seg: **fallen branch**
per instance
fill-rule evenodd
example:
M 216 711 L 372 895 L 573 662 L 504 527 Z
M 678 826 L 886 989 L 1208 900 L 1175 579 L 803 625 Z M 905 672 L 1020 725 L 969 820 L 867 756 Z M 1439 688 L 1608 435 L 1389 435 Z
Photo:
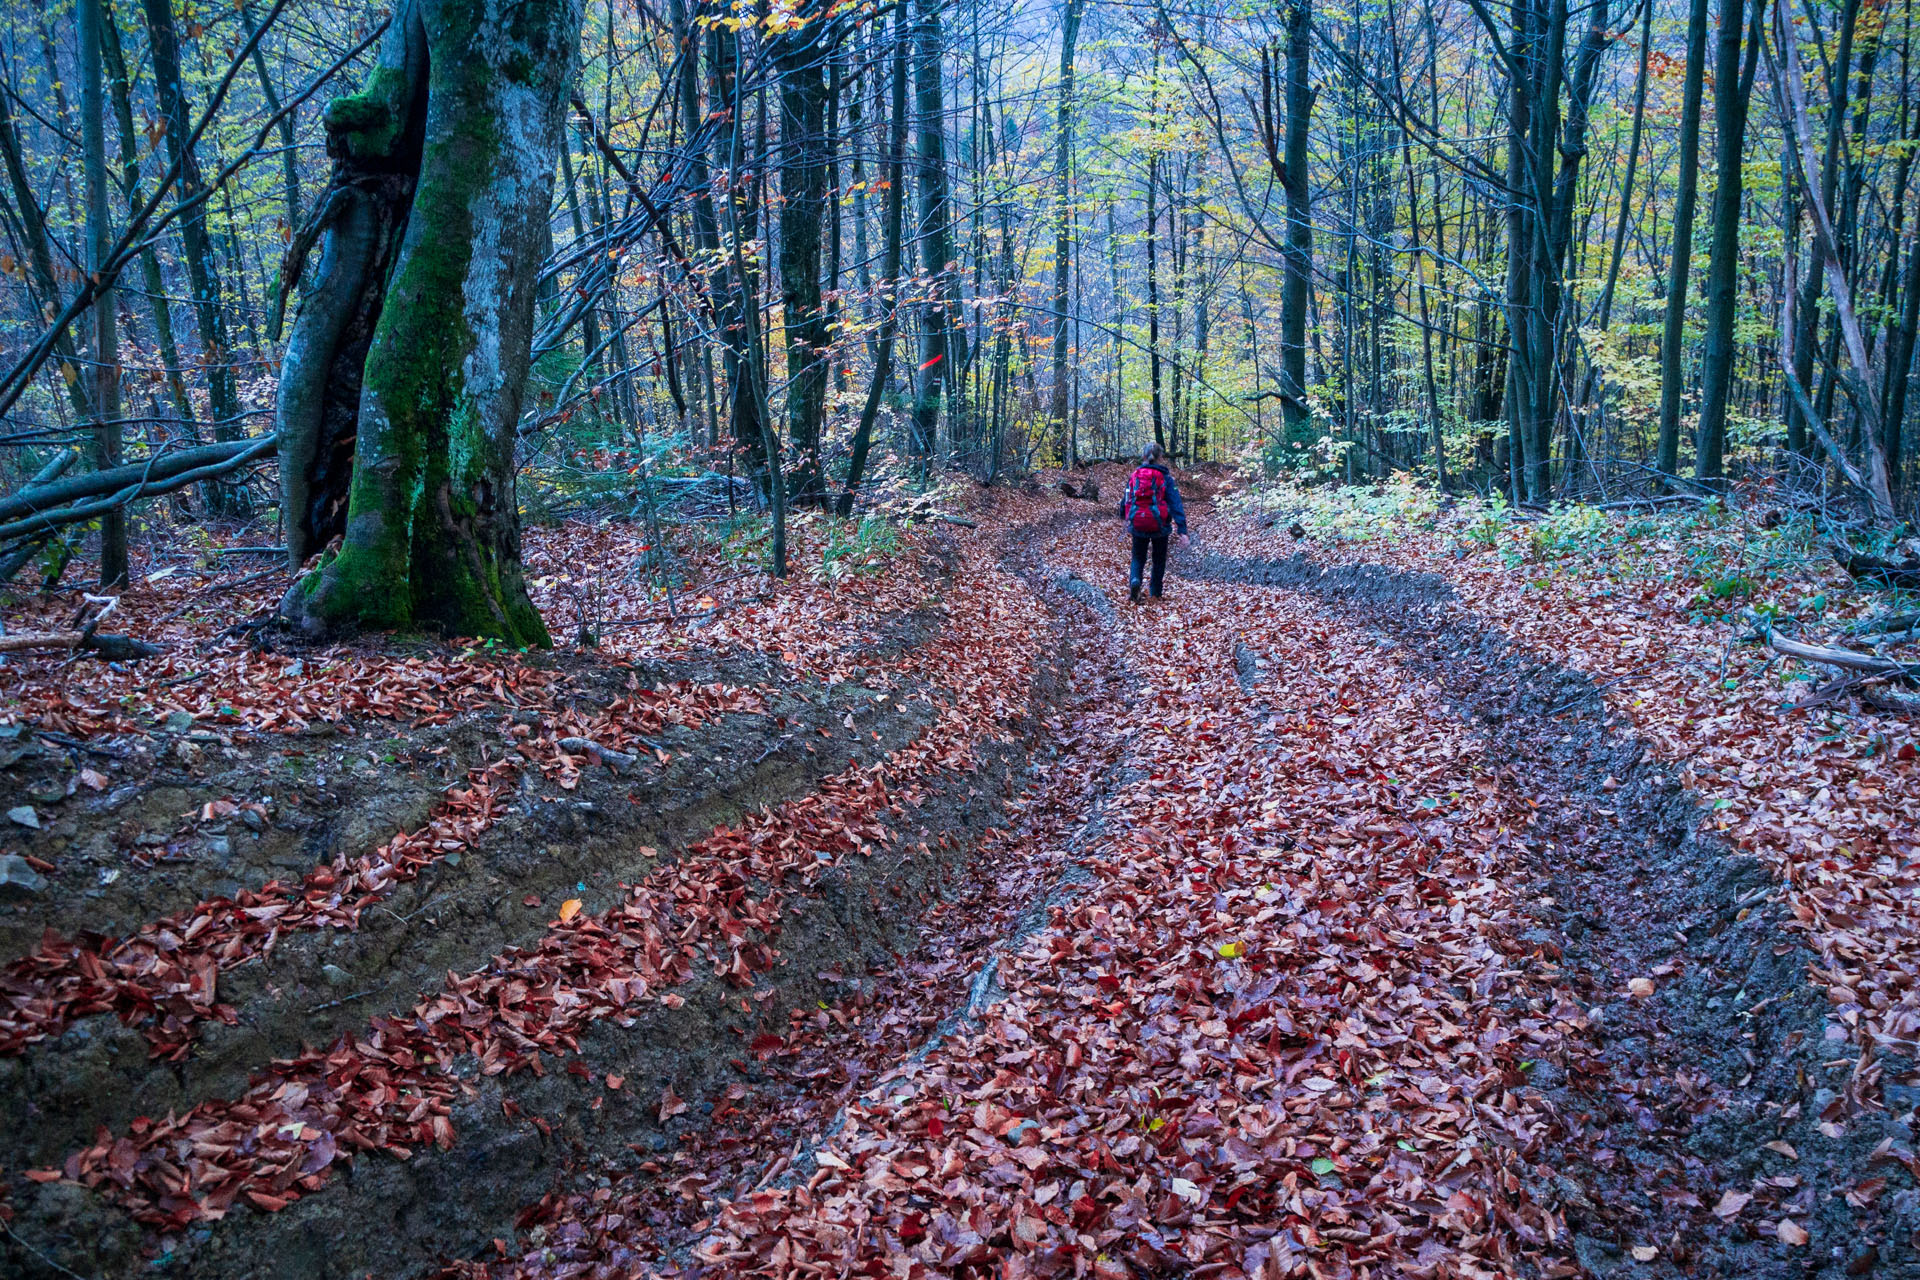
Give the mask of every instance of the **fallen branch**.
M 1874 687 L 1862 690 L 1861 699 L 1879 710 L 1920 716 L 1920 695 L 1903 693 L 1883 687 Z
M 155 656 L 163 651 L 157 646 L 128 636 L 93 632 L 88 629 L 58 632 L 30 633 L 0 637 L 0 654 L 49 650 L 77 650 L 91 652 L 108 661 L 134 660 Z
M 1801 660 L 1875 675 L 1911 678 L 1920 675 L 1920 664 L 1910 664 L 1848 649 L 1808 644 L 1780 637 L 1762 624 L 1763 633 L 1767 643 L 1775 652 Z
M 43 534 L 59 526 L 86 521 L 137 500 L 166 493 L 227 474 L 272 452 L 278 447 L 274 437 L 268 436 L 205 446 L 157 456 L 140 463 L 85 474 L 45 486 L 35 486 L 0 501 L 0 520 L 12 520 L 0 526 L 0 543 Z M 62 501 L 71 505 L 51 506 Z

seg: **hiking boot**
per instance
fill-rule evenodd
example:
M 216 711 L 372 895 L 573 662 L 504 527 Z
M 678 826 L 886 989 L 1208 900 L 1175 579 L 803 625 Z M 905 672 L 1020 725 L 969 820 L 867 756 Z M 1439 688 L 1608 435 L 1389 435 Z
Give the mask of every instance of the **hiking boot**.
M 1141 599 L 1141 583 L 1137 580 L 1130 580 L 1129 587 L 1129 596 L 1130 602 L 1137 605 Z

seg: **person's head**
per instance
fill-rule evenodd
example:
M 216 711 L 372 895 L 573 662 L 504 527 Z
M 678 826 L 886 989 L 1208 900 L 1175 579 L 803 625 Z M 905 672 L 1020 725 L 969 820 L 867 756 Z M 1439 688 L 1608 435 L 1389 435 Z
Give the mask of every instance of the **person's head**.
M 1166 454 L 1162 446 L 1158 442 L 1149 444 L 1144 448 L 1141 458 L 1142 465 L 1153 465 L 1164 466 L 1166 462 Z

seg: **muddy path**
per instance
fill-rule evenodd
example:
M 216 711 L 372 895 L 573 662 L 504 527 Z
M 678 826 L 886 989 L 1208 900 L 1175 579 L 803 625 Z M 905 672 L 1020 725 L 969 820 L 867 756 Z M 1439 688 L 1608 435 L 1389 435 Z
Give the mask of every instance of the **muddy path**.
M 545 1070 L 494 1075 L 455 1065 L 450 1144 L 418 1143 L 406 1161 L 371 1152 L 294 1202 L 156 1233 L 99 1193 L 64 1181 L 14 1185 L 7 1274 L 505 1277 L 869 1273 L 917 1260 L 931 1274 L 1062 1274 L 1893 1276 L 1916 1274 L 1912 1063 L 1854 1061 L 1758 863 L 1713 839 L 1693 798 L 1606 711 L 1590 680 L 1518 649 L 1435 578 L 1183 552 L 1164 603 L 1129 606 L 1110 522 L 1071 506 L 1008 535 L 1006 554 L 974 559 L 941 589 L 1011 601 L 996 623 L 932 613 L 901 638 L 927 672 L 786 693 L 775 709 L 680 732 L 670 751 L 721 776 L 648 781 L 585 772 L 564 857 L 530 808 L 495 827 L 460 869 L 493 875 L 523 859 L 507 900 L 544 897 L 516 936 L 458 910 L 448 882 L 424 876 L 398 905 L 479 954 L 532 943 L 559 897 L 578 892 L 596 913 L 650 864 L 683 857 L 693 830 L 833 785 L 809 738 L 834 741 L 834 766 L 884 770 L 956 730 L 935 703 L 1008 676 L 968 644 L 1016 619 L 1033 659 L 970 731 L 964 765 L 933 768 L 881 816 L 871 848 L 780 887 L 780 920 L 738 934 L 770 959 L 744 983 L 708 950 L 661 1005 L 585 1023 Z M 233 1092 L 232 1072 L 297 1044 L 297 1018 L 273 1030 L 270 965 L 243 972 L 240 1029 L 210 1024 L 184 1065 L 138 1067 L 139 1033 L 96 1016 L 0 1070 L 22 1107 L 64 1097 L 56 1075 L 117 1035 L 121 1057 L 100 1079 L 168 1078 L 179 1106 Z M 66 1102 L 6 1138 L 7 1160 L 57 1160 L 99 1122 L 121 1132 L 148 1096 Z M 341 952 L 395 973 L 401 1010 L 438 953 L 375 926 Z M 308 982 L 286 1008 L 326 1002 L 310 974 L 328 955 L 295 945 L 281 963 Z M 333 1006 L 314 1019 L 330 1035 L 359 1026 L 365 1012 Z M 602 823 L 591 808 L 618 800 L 651 818 Z M 938 686 L 964 660 L 980 673 Z
M 1235 634 L 1213 638 L 1215 706 L 1239 701 L 1240 728 L 1282 761 L 1299 749 L 1278 727 L 1306 695 L 1299 672 L 1331 643 L 1367 650 L 1366 676 L 1329 703 L 1334 721 L 1359 720 L 1369 696 L 1425 710 L 1386 732 L 1412 741 L 1463 733 L 1473 784 L 1493 797 L 1478 830 L 1446 833 L 1496 849 L 1458 905 L 1493 887 L 1508 900 L 1482 934 L 1503 958 L 1475 978 L 1434 987 L 1492 1045 L 1518 1032 L 1535 1048 L 1507 1068 L 1508 1097 L 1536 1121 L 1504 1171 L 1516 1213 L 1452 1241 L 1506 1262 L 1496 1274 L 1752 1276 L 1912 1274 L 1916 1195 L 1902 1157 L 1913 1135 L 1899 1061 L 1857 1075 L 1805 974 L 1810 954 L 1785 927 L 1762 867 L 1704 832 L 1698 805 L 1604 709 L 1590 680 L 1516 648 L 1490 623 L 1463 615 L 1443 582 L 1370 568 L 1327 573 L 1307 561 L 1233 561 L 1201 552 L 1183 558 L 1169 603 L 1144 610 L 1126 605 L 1102 522 L 1062 515 L 1031 529 L 1043 577 L 1075 620 L 1087 679 L 1073 751 L 1049 763 L 1078 781 L 1060 814 L 1047 835 L 1017 829 L 999 856 L 1054 887 L 1024 911 L 986 884 L 946 921 L 941 983 L 916 988 L 916 963 L 875 981 L 758 1108 L 689 1141 L 683 1167 L 727 1169 L 675 1196 L 638 1193 L 618 1175 L 541 1203 L 532 1237 L 484 1274 L 541 1276 L 622 1264 L 699 1275 L 774 1270 L 813 1241 L 844 1239 L 819 1221 L 851 1150 L 890 1149 L 887 1130 L 923 1075 L 966 1079 L 957 1061 L 983 1041 L 1076 1044 L 1048 1004 L 1059 988 L 1003 975 L 1077 947 L 1109 920 L 1113 849 L 1140 795 L 1183 783 L 1126 750 L 1127 731 L 1085 732 L 1098 711 L 1160 696 L 1169 621 L 1199 603 Z M 1019 1179 L 1031 1192 L 948 1220 L 952 1246 L 928 1255 L 924 1232 L 942 1198 L 930 1188 L 907 1198 L 889 1249 L 929 1260 L 1008 1255 L 1048 1275 L 1024 1230 L 1045 1231 L 1052 1186 Z M 1277 1274 L 1346 1274 L 1381 1237 L 1338 1216 L 1334 1230 L 1253 1233 L 1215 1261 L 1264 1258 Z M 1122 1254 L 1126 1236 L 1097 1250 L 1135 1274 L 1181 1273 L 1171 1250 L 1187 1217 L 1167 1200 L 1147 1244 Z M 1256 761 L 1207 777 L 1227 799 L 1226 821 L 1259 840 L 1232 798 L 1262 793 Z M 1003 1069 L 974 1094 L 1048 1122 Z M 1268 613 L 1284 611 L 1324 629 L 1303 646 L 1262 631 Z M 1332 881 L 1351 840 L 1337 833 L 1308 864 L 1307 884 Z M 1432 1240 L 1398 1274 L 1486 1274 L 1463 1252 L 1458 1271 L 1433 1270 L 1447 1252 Z M 1199 1086 L 1209 1070 L 1185 1058 L 1154 1090 Z M 884 1196 L 854 1194 L 857 1221 L 881 1222 Z M 1405 890 L 1369 864 L 1370 893 L 1386 899 Z M 1488 1178 L 1441 1178 L 1470 1197 L 1491 1189 Z M 904 1006 L 925 1040 L 894 1038 Z M 1374 1028 L 1382 1014 L 1364 999 L 1346 1010 Z M 1304 989 L 1293 996 L 1302 1024 L 1316 1005 Z M 1107 1006 L 1117 1033 L 1136 1011 Z M 1268 790 L 1286 810 L 1310 797 Z M 1339 831 L 1387 829 L 1351 816 Z M 988 1184 L 1009 1181 L 1001 1163 L 987 1167 Z M 1336 759 L 1336 791 L 1355 775 Z M 1328 909 L 1289 899 L 1308 919 Z M 1068 1092 L 1056 1075 L 1037 1096 Z M 1248 1016 L 1235 996 L 1227 1027 Z M 946 966 L 967 955 L 965 982 Z

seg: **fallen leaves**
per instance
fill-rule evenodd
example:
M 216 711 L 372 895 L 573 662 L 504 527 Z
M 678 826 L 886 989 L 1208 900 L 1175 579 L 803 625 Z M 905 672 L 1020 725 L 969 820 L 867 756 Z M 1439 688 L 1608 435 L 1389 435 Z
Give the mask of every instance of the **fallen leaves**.
M 179 1116 L 101 1140 L 66 1159 L 63 1176 L 111 1194 L 138 1219 L 169 1229 L 223 1216 L 240 1195 L 263 1207 L 287 1203 L 322 1186 L 333 1163 L 376 1149 L 403 1158 L 421 1144 L 452 1145 L 451 1103 L 469 1089 L 452 1073 L 456 1059 L 475 1058 L 482 1077 L 540 1068 L 543 1057 L 571 1054 L 584 1027 L 603 1018 L 632 1022 L 637 1002 L 654 999 L 675 1010 L 687 1001 L 667 988 L 686 981 L 701 960 L 730 983 L 745 988 L 777 962 L 773 939 L 788 895 L 808 892 L 838 859 L 865 857 L 893 837 L 888 822 L 915 806 L 927 781 L 975 768 L 981 746 L 1006 738 L 1027 706 L 1043 614 L 1008 580 L 975 589 L 955 610 L 954 624 L 893 662 L 898 670 L 946 691 L 928 728 L 874 765 L 853 765 L 820 781 L 812 792 L 719 828 L 655 870 L 612 908 L 589 915 L 576 900 L 532 947 L 506 951 L 478 970 L 455 975 L 401 1018 L 375 1020 L 363 1036 L 342 1038 L 331 1050 L 274 1063 L 239 1098 L 210 1100 Z M 613 707 L 594 738 L 608 741 L 642 703 L 658 712 L 669 693 Z M 682 695 L 724 699 L 727 710 L 759 705 L 747 693 L 687 687 Z M 282 927 L 294 904 L 273 900 L 253 909 L 262 928 Z M 658 1105 L 662 1123 L 689 1107 L 668 1087 Z M 266 1123 L 273 1141 L 245 1144 L 233 1135 Z M 338 899 L 340 872 L 322 868 L 326 890 Z M 981 633 L 1004 637 L 1001 650 L 978 645 Z M 213 959 L 207 956 L 205 989 L 211 999 Z M 503 760 L 492 766 L 510 777 L 517 766 Z M 363 890 L 354 911 L 372 901 Z

